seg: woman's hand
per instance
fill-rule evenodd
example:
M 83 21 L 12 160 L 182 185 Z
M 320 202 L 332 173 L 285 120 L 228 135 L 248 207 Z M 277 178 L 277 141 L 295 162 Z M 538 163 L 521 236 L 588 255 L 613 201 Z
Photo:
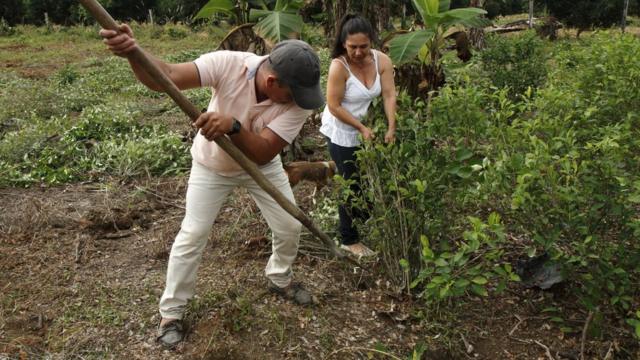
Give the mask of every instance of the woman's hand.
M 387 144 L 396 142 L 395 141 L 395 129 L 389 128 L 386 133 L 384 139 Z
M 119 33 L 113 30 L 101 29 L 99 34 L 103 39 L 104 42 L 112 53 L 118 56 L 125 57 L 132 51 L 137 48 L 137 43 L 134 37 L 131 29 L 126 23 L 119 26 Z
M 369 128 L 365 126 L 362 126 L 359 130 L 360 133 L 365 141 L 369 141 L 375 139 L 375 136 L 372 130 Z

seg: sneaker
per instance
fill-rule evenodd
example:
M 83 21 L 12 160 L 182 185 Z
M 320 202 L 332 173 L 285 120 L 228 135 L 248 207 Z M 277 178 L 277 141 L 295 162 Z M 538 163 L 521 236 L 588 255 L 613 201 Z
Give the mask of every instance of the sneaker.
M 346 245 L 342 245 L 339 247 L 343 250 L 347 251 L 347 252 L 356 256 L 359 258 L 366 257 L 372 257 L 376 255 L 377 255 L 377 253 L 361 243 L 354 243 L 356 244 Z
M 269 289 L 271 292 L 276 294 L 288 300 L 294 301 L 297 305 L 310 305 L 312 302 L 312 298 L 310 294 L 300 283 L 296 283 L 292 282 L 287 287 L 283 288 L 279 287 L 270 281 Z
M 163 326 L 162 327 L 158 326 L 157 336 L 156 341 L 160 343 L 164 346 L 168 348 L 172 348 L 181 342 L 184 338 L 184 331 L 183 324 L 182 320 L 176 320 L 171 321 Z

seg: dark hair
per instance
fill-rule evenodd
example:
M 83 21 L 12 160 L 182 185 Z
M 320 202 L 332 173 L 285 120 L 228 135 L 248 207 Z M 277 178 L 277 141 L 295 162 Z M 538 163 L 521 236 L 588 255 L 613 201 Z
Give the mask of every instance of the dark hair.
M 362 33 L 368 36 L 372 43 L 375 41 L 375 34 L 371 23 L 365 18 L 360 15 L 349 13 L 342 17 L 336 33 L 336 36 L 331 56 L 332 58 L 336 58 L 346 53 L 346 49 L 344 47 L 344 43 L 348 35 Z

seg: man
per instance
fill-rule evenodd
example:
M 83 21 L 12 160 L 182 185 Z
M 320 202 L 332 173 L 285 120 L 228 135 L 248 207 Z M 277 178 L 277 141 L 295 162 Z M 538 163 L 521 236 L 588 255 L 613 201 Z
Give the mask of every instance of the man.
M 256 202 L 274 235 L 271 255 L 265 270 L 271 291 L 300 304 L 311 303 L 310 294 L 299 284 L 292 282 L 292 264 L 297 254 L 301 224 L 277 204 L 237 163 L 211 140 L 226 135 L 249 158 L 259 165 L 261 172 L 291 201 L 296 202 L 278 154 L 299 132 L 311 110 L 323 106 L 324 100 L 319 84 L 320 70 L 318 57 L 309 45 L 299 40 L 287 40 L 276 45 L 269 56 L 258 56 L 252 53 L 223 51 L 208 53 L 191 63 L 169 64 L 155 58 L 151 58 L 179 89 L 187 89 L 203 86 L 211 87 L 213 92 L 207 111 L 194 122 L 199 130 L 191 150 L 193 159 L 186 197 L 186 213 L 171 250 L 168 266 L 165 290 L 159 305 L 162 319 L 158 328 L 158 341 L 171 348 L 184 339 L 182 320 L 187 302 L 194 295 L 197 269 L 212 226 L 221 206 L 230 192 L 237 186 L 244 186 Z M 109 49 L 116 55 L 125 57 L 138 46 L 129 25 L 123 24 L 118 32 L 102 29 L 100 33 Z M 162 90 L 137 64 L 129 61 L 137 78 L 151 90 Z

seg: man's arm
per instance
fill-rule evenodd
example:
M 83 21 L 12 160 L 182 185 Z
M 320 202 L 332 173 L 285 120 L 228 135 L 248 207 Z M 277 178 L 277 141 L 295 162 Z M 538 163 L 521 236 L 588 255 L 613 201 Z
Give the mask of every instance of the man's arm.
M 229 137 L 234 144 L 250 159 L 258 165 L 264 165 L 270 162 L 275 156 L 279 154 L 284 147 L 288 145 L 286 141 L 269 128 L 265 128 L 258 134 L 254 133 L 243 128 L 239 132 Z M 202 114 L 196 121 L 194 125 L 200 129 L 201 133 L 207 140 L 212 141 L 218 137 L 226 134 L 231 130 L 233 123 L 233 119 L 231 116 L 222 114 L 215 112 L 208 112 Z
M 129 58 L 129 54 L 137 49 L 143 51 L 138 45 L 134 37 L 131 28 L 126 24 L 121 24 L 119 32 L 103 29 L 100 30 L 100 36 L 103 37 L 103 41 L 108 47 L 111 52 L 116 55 L 127 58 L 136 77 L 145 85 L 151 89 L 156 91 L 160 91 L 164 90 L 141 67 Z M 178 88 L 182 90 L 199 87 L 200 83 L 198 69 L 194 63 L 169 64 L 147 53 L 146 54 L 172 81 Z

